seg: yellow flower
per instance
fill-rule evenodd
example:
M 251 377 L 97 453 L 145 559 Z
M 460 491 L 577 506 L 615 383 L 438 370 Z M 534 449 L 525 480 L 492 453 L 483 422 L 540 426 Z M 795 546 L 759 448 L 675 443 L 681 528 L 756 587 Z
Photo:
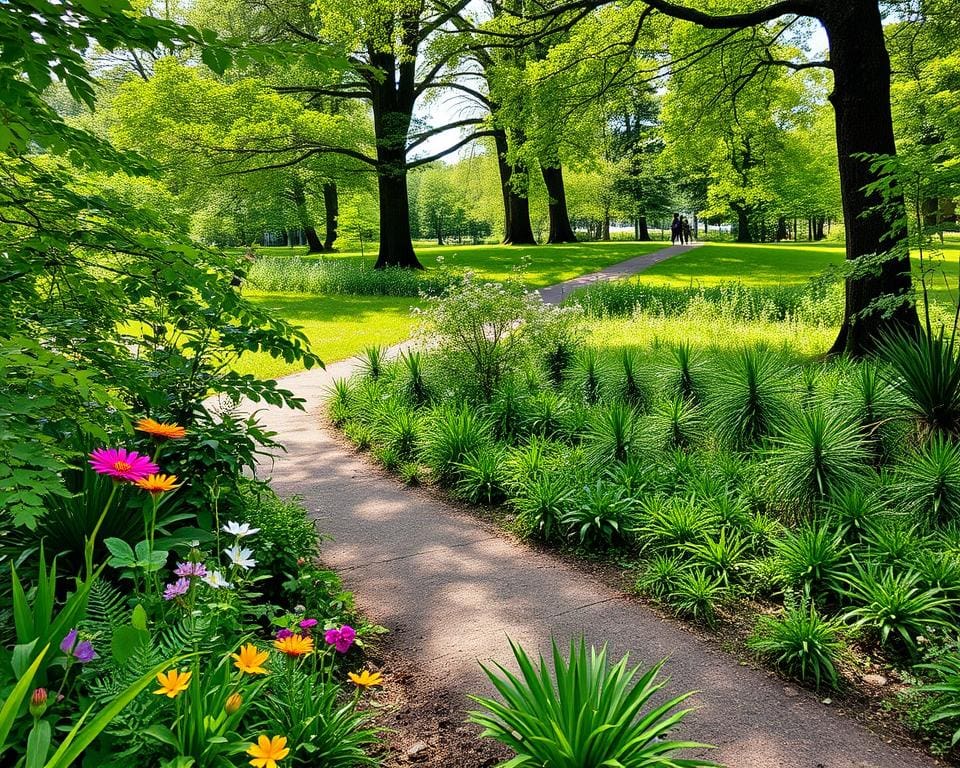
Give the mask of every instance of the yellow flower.
M 159 422 L 149 418 L 145 418 L 138 421 L 135 426 L 137 430 L 145 433 L 157 438 L 168 439 L 180 439 L 186 436 L 186 431 L 184 427 L 174 424 Z
M 254 758 L 248 762 L 255 768 L 277 768 L 277 761 L 281 760 L 288 755 L 290 750 L 286 747 L 287 739 L 282 736 L 275 736 L 271 738 L 261 733 L 256 744 L 251 744 L 246 753 Z
M 235 662 L 235 667 L 245 674 L 266 674 L 267 670 L 263 666 L 269 657 L 269 652 L 265 651 L 260 652 L 254 644 L 247 644 L 239 649 L 239 652 L 231 655 Z
M 276 639 L 273 644 L 276 649 L 289 656 L 300 656 L 310 654 L 313 650 L 313 639 L 310 637 L 304 637 L 298 633 L 285 637 Z
M 165 695 L 169 698 L 174 698 L 182 692 L 186 690 L 190 682 L 193 673 L 189 671 L 182 673 L 178 672 L 175 668 L 166 673 L 157 673 L 157 681 L 161 687 L 153 692 L 157 695 Z
M 243 700 L 239 693 L 232 693 L 225 702 L 225 710 L 228 715 L 235 714 L 240 708 L 242 706 Z
M 371 673 L 365 669 L 359 674 L 351 672 L 347 674 L 349 678 L 356 686 L 367 689 L 373 686 L 381 686 L 383 680 L 381 672 Z
M 134 482 L 140 488 L 147 491 L 152 494 L 159 494 L 168 492 L 178 487 L 176 475 L 155 474 L 151 474 Z

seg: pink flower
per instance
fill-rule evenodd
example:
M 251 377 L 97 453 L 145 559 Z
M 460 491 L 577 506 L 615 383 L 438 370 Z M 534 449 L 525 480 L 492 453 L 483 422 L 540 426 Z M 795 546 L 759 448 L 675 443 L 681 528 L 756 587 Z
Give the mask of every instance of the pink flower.
M 285 628 L 278 631 L 276 635 L 276 640 L 283 640 L 287 638 L 291 637 L 295 634 L 289 629 Z
M 181 562 L 174 571 L 174 575 L 181 577 L 205 578 L 208 574 L 206 567 L 201 563 L 185 562 Z
M 354 629 L 348 625 L 344 625 L 339 629 L 334 629 L 328 630 L 325 634 L 325 642 L 330 645 L 334 646 L 337 652 L 341 653 L 345 653 L 350 649 L 354 642 L 356 637 L 356 633 Z
M 167 584 L 163 595 L 163 599 L 168 601 L 184 595 L 189 591 L 190 586 L 190 582 L 188 578 L 182 577 L 175 582 Z
M 99 474 L 107 475 L 116 479 L 135 482 L 148 476 L 159 472 L 159 467 L 149 457 L 121 448 L 97 448 L 90 455 L 90 466 Z
M 299 627 L 306 630 L 310 629 L 316 626 L 319 622 L 315 619 L 305 619 L 299 622 Z

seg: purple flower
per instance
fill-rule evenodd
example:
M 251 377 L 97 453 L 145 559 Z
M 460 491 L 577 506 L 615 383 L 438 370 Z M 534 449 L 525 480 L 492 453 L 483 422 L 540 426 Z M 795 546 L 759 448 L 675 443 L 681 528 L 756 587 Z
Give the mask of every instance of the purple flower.
M 328 630 L 325 634 L 325 642 L 330 645 L 334 646 L 337 652 L 341 653 L 345 653 L 350 649 L 354 642 L 356 637 L 356 633 L 354 629 L 348 625 L 344 625 L 339 629 L 334 629 Z
M 185 562 L 181 562 L 174 571 L 174 575 L 179 577 L 198 578 L 205 578 L 208 574 L 206 567 L 201 563 Z
M 305 619 L 299 622 L 299 627 L 306 630 L 316 626 L 319 622 L 315 619 Z
M 293 636 L 294 633 L 289 629 L 285 628 L 278 631 L 276 635 L 276 640 L 282 640 Z
M 71 629 L 64 638 L 59 647 L 65 654 L 74 658 L 81 664 L 87 663 L 98 657 L 90 641 L 84 640 L 77 644 L 78 632 L 76 629 Z
M 171 600 L 184 595 L 188 592 L 190 585 L 189 579 L 185 577 L 181 577 L 174 583 L 167 584 L 163 596 L 164 600 Z

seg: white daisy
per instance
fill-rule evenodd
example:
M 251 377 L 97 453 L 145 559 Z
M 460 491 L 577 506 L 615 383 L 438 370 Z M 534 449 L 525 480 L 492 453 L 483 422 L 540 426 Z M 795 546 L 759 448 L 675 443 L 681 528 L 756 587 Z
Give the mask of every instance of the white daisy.
M 222 527 L 222 530 L 227 533 L 235 536 L 241 538 L 256 534 L 261 530 L 257 528 L 251 528 L 249 524 L 245 523 L 239 523 L 234 521 L 230 521 Z
M 213 589 L 228 589 L 232 588 L 232 584 L 226 580 L 222 573 L 218 570 L 209 573 L 201 579 Z
M 226 555 L 231 559 L 232 564 L 241 568 L 248 570 L 252 568 L 256 565 L 256 561 L 252 557 L 252 550 L 245 548 L 241 548 L 239 544 L 234 544 L 233 546 L 223 550 Z

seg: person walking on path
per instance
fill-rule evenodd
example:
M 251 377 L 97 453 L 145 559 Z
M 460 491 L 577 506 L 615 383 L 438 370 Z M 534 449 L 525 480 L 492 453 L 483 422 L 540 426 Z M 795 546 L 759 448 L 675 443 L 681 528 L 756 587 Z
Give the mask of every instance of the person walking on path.
M 682 225 L 679 213 L 675 213 L 671 226 L 671 242 L 674 246 L 680 241 L 682 245 Z
M 691 240 L 691 227 L 689 221 L 687 217 L 682 217 L 681 222 L 681 228 L 683 244 L 690 244 Z

